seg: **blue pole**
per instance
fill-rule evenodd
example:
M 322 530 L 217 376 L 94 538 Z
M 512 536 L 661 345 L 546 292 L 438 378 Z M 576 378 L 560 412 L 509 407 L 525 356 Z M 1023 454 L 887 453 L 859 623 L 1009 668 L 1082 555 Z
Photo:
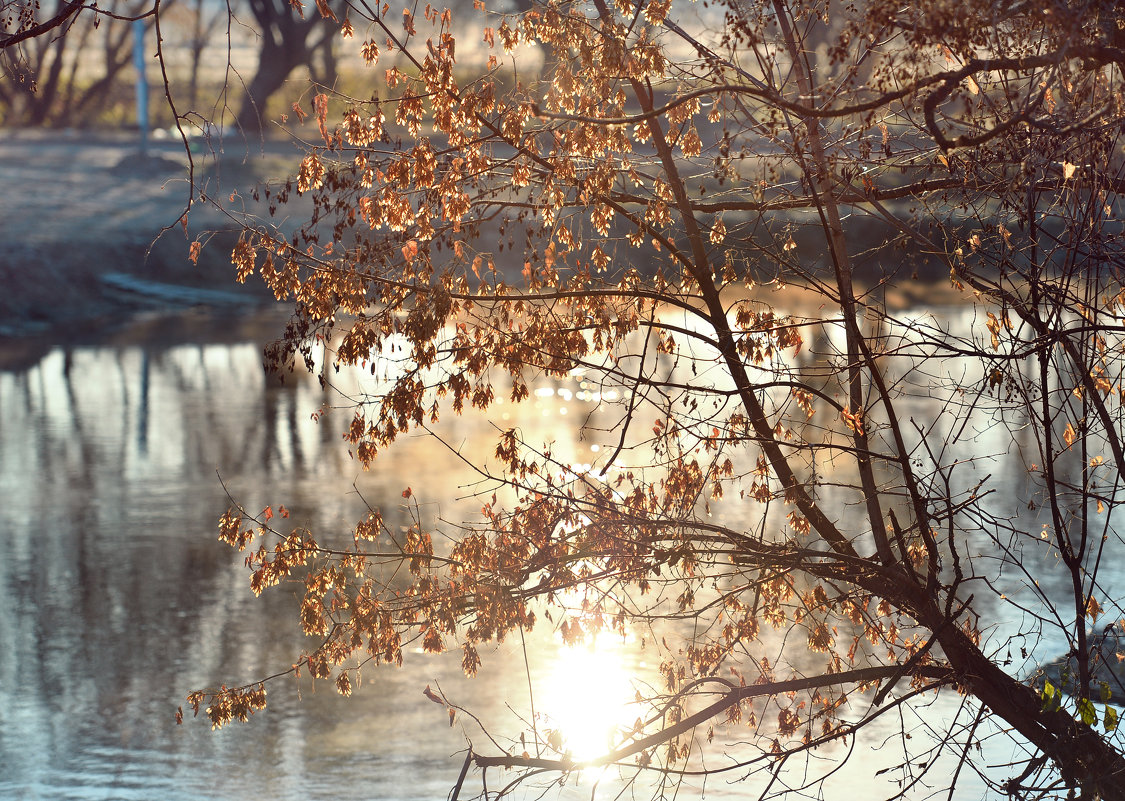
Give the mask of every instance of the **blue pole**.
M 133 51 L 133 60 L 137 75 L 136 91 L 137 121 L 140 134 L 140 152 L 143 157 L 147 152 L 148 124 L 148 87 L 145 68 L 145 57 L 144 38 L 145 26 L 143 20 L 134 20 L 133 25 L 134 42 Z

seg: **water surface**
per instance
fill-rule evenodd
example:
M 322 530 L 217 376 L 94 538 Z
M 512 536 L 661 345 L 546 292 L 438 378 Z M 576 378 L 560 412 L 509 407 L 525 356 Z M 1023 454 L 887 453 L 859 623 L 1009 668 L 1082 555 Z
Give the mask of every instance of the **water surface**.
M 18 799 L 431 799 L 444 797 L 457 778 L 468 736 L 484 742 L 475 726 L 449 726 L 445 711 L 421 693 L 427 685 L 438 686 L 497 729 L 516 733 L 530 716 L 523 643 L 508 641 L 487 658 L 482 675 L 471 682 L 460 675 L 458 654 L 442 658 L 411 651 L 405 669 L 366 669 L 356 695 L 344 700 L 329 688 L 284 680 L 269 684 L 271 706 L 248 723 L 212 732 L 204 721 L 173 722 L 186 692 L 222 682 L 249 682 L 285 669 L 307 644 L 296 628 L 296 601 L 287 586 L 253 599 L 241 556 L 215 541 L 216 521 L 233 499 L 251 510 L 286 504 L 294 523 L 345 536 L 369 504 L 381 506 L 390 523 L 405 522 L 401 490 L 410 485 L 426 498 L 423 514 L 456 522 L 475 513 L 474 476 L 452 452 L 492 447 L 497 426 L 518 420 L 530 442 L 553 440 L 556 457 L 579 466 L 598 459 L 596 438 L 573 437 L 575 422 L 612 431 L 614 416 L 578 377 L 564 387 L 540 386 L 520 411 L 497 407 L 494 420 L 463 418 L 443 422 L 444 445 L 429 437 L 405 437 L 366 474 L 350 457 L 340 434 L 351 414 L 310 375 L 268 381 L 261 365 L 262 344 L 281 327 L 277 319 L 238 325 L 217 315 L 141 320 L 90 342 L 54 345 L 0 375 L 0 797 Z M 617 680 L 607 662 L 562 654 L 538 632 L 526 648 L 542 714 L 561 722 L 590 685 L 613 686 Z M 835 782 L 878 795 L 894 792 L 895 774 L 869 777 L 902 756 L 892 745 L 905 728 L 938 725 L 955 713 L 962 700 L 951 694 L 924 706 L 917 719 L 886 718 L 872 726 Z M 961 446 L 1014 457 L 994 468 L 1006 490 L 990 502 L 998 516 L 1016 515 L 1026 493 L 1005 428 L 995 427 Z M 651 681 L 657 658 L 634 642 L 604 643 L 628 676 Z M 707 782 L 707 796 L 741 797 L 757 785 L 733 783 L 746 771 L 736 770 Z M 1001 618 L 987 634 L 1001 643 L 1025 623 Z M 720 731 L 730 753 L 743 753 L 747 732 Z M 981 785 L 969 775 L 958 797 L 981 797 Z M 1065 575 L 1044 568 L 1042 578 L 1065 589 Z M 932 416 L 923 392 L 909 415 Z M 1035 665 L 1017 658 L 1009 669 L 1022 676 Z M 574 789 L 575 797 L 591 797 L 591 777 Z M 827 764 L 848 752 L 846 748 L 817 755 Z M 992 764 L 1013 758 L 1007 743 Z M 761 647 L 781 647 L 784 633 Z M 507 779 L 492 775 L 492 790 Z M 987 615 L 991 600 L 977 600 Z M 680 791 L 699 794 L 697 783 Z

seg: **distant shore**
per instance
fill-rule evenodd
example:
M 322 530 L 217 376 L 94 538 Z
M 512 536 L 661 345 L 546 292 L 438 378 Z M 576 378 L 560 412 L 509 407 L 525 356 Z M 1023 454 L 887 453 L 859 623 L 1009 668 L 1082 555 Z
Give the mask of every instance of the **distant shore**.
M 252 281 L 243 286 L 234 283 L 229 262 L 230 243 L 220 236 L 205 247 L 197 265 L 188 260 L 188 245 L 197 232 L 227 229 L 231 223 L 206 205 L 192 208 L 187 236 L 179 223 L 190 201 L 189 163 L 193 161 L 196 186 L 209 193 L 224 197 L 234 190 L 244 193 L 265 175 L 279 175 L 296 164 L 298 149 L 288 142 L 251 146 L 243 142 L 228 144 L 217 154 L 205 143 L 193 144 L 191 157 L 181 141 L 169 137 L 150 142 L 142 158 L 135 136 L 18 130 L 0 132 L 0 344 L 41 336 L 58 339 L 111 325 L 139 312 L 176 312 L 196 305 L 228 307 L 269 301 L 263 286 Z M 878 292 L 879 301 L 895 309 L 962 303 L 966 297 L 943 281 L 904 281 Z M 777 294 L 772 287 L 760 287 L 754 296 L 815 315 L 820 298 L 811 293 Z
M 228 247 L 220 237 L 195 265 L 187 258 L 190 239 L 199 231 L 219 230 L 230 225 L 216 211 L 197 204 L 191 211 L 187 234 L 179 223 L 190 203 L 189 162 L 194 161 L 196 184 L 213 193 L 251 185 L 279 163 L 296 162 L 293 146 L 252 149 L 244 144 L 226 146 L 221 154 L 210 153 L 206 145 L 195 146 L 190 157 L 182 141 L 169 138 L 149 142 L 143 156 L 134 136 L 69 132 L 10 130 L 0 132 L 0 341 L 94 327 L 137 311 L 182 308 L 199 303 L 255 303 L 265 295 L 259 286 L 240 287 L 232 279 Z

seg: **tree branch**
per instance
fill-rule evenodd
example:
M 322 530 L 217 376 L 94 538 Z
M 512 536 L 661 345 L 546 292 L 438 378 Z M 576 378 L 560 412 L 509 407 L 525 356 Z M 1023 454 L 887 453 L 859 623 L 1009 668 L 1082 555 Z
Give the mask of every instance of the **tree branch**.
M 496 756 L 473 755 L 474 764 L 481 768 L 494 767 L 546 769 L 567 772 L 617 763 L 668 741 L 719 715 L 732 706 L 746 699 L 848 684 L 865 684 L 899 676 L 903 670 L 901 665 L 866 668 L 805 678 L 736 687 L 723 694 L 720 699 L 668 728 L 634 741 L 603 756 L 587 760 L 574 760 L 567 757 L 554 759 L 508 755 Z M 939 683 L 951 683 L 954 679 L 952 671 L 944 666 L 926 665 L 912 668 L 913 675 L 934 680 Z

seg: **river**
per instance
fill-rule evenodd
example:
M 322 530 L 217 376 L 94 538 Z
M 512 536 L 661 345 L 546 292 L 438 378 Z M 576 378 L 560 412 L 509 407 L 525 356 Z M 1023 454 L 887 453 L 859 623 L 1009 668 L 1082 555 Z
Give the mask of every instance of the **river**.
M 309 375 L 266 381 L 261 347 L 282 323 L 275 316 L 248 325 L 198 313 L 136 321 L 85 343 L 60 344 L 0 374 L 0 712 L 0 799 L 62 799 L 430 799 L 445 797 L 460 771 L 467 734 L 422 693 L 430 684 L 502 723 L 528 701 L 522 649 L 514 642 L 488 653 L 481 676 L 470 682 L 461 675 L 458 653 L 446 658 L 408 652 L 405 669 L 368 670 L 352 699 L 340 698 L 331 687 L 284 680 L 269 685 L 271 706 L 248 723 L 213 732 L 203 720 L 173 721 L 188 691 L 220 683 L 252 681 L 285 669 L 307 644 L 297 629 L 293 591 L 283 587 L 257 600 L 250 594 L 242 556 L 216 541 L 217 519 L 234 499 L 248 508 L 287 504 L 291 519 L 318 531 L 351 529 L 369 504 L 386 505 L 392 521 L 406 485 L 449 498 L 468 495 L 457 487 L 472 479 L 446 449 L 423 437 L 407 437 L 370 472 L 362 472 L 339 437 L 346 417 L 312 418 L 333 401 Z M 549 643 L 533 642 L 533 676 L 550 678 Z M 426 507 L 428 514 L 448 517 L 479 504 L 468 500 Z M 456 436 L 492 436 L 491 426 L 461 433 L 455 420 L 445 430 Z M 514 690 L 506 683 L 512 667 L 524 679 Z M 555 408 L 538 413 L 549 427 Z
M 270 684 L 270 708 L 216 733 L 202 720 L 173 721 L 188 691 L 217 684 L 252 681 L 286 668 L 304 646 L 291 589 L 279 588 L 256 600 L 249 592 L 241 556 L 215 541 L 217 519 L 233 498 L 251 510 L 285 503 L 292 519 L 317 531 L 349 531 L 369 503 L 383 506 L 392 521 L 405 485 L 450 500 L 426 513 L 454 521 L 472 513 L 470 474 L 448 450 L 426 437 L 408 437 L 366 473 L 350 458 L 339 434 L 347 419 L 312 376 L 268 381 L 261 365 L 262 345 L 280 326 L 272 317 L 248 324 L 198 312 L 177 317 L 140 319 L 86 342 L 58 344 L 0 374 L 0 742 L 0 799 L 301 799 L 433 799 L 445 797 L 459 773 L 467 737 L 481 737 L 478 729 L 449 724 L 445 711 L 422 695 L 427 686 L 439 687 L 501 729 L 528 714 L 524 644 L 510 640 L 486 658 L 483 674 L 471 682 L 460 675 L 459 659 L 409 652 L 405 669 L 369 669 L 353 698 L 287 679 Z M 533 680 L 544 688 L 539 712 L 563 719 L 569 705 L 579 720 L 620 701 L 610 697 L 577 706 L 580 687 L 629 685 L 612 677 L 605 649 L 621 653 L 614 663 L 624 677 L 652 678 L 654 667 L 635 643 L 602 643 L 597 654 L 566 654 L 539 635 L 527 647 Z M 901 752 L 886 745 L 905 724 L 897 719 L 877 727 L 837 780 L 876 793 L 893 792 L 894 775 L 870 782 L 880 763 L 893 764 Z M 545 391 L 522 410 L 525 433 L 558 436 L 564 415 L 591 415 L 576 393 Z M 490 424 L 468 420 L 448 423 L 445 440 L 471 451 L 495 435 Z M 745 794 L 733 775 L 709 782 L 706 795 L 732 798 Z M 558 458 L 590 462 L 589 443 L 561 441 Z M 932 722 L 955 712 L 961 700 L 955 696 L 928 705 Z M 957 797 L 980 798 L 982 785 L 969 776 Z M 577 796 L 590 798 L 589 780 Z

